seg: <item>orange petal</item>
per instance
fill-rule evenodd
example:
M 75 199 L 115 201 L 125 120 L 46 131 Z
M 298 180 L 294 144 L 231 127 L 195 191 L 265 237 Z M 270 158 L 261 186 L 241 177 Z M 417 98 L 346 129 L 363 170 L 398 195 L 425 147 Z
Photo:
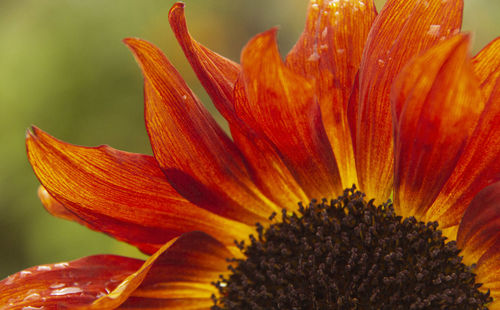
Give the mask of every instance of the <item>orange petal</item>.
M 489 306 L 488 304 L 488 309 L 492 310 L 496 310 L 500 309 L 500 239 L 497 238 L 494 244 L 491 245 L 488 251 L 485 252 L 480 259 L 477 264 L 476 275 L 477 273 L 476 282 L 484 284 L 480 289 L 484 291 L 490 290 L 490 293 L 494 300 Z
M 43 265 L 29 268 L 6 278 L 0 282 L 0 299 L 1 309 L 51 309 L 64 309 L 87 305 L 112 291 L 126 278 L 140 268 L 143 262 L 136 259 L 110 255 L 98 255 L 83 258 L 69 262 Z
M 426 215 L 427 220 L 439 220 L 441 225 L 445 227 L 458 224 L 466 208 L 476 194 L 483 188 L 488 185 L 500 180 L 500 78 L 497 82 L 492 91 L 488 102 L 469 141 L 452 174 L 446 183 Z
M 330 1 L 319 0 L 310 2 L 305 29 L 298 42 L 287 57 L 286 64 L 293 71 L 315 81 L 316 93 L 320 106 L 324 125 L 338 165 L 344 188 L 357 184 L 357 180 L 351 136 L 347 118 L 347 106 L 355 76 L 358 70 L 364 45 L 373 21 L 376 15 L 376 10 L 373 1 L 350 0 Z
M 479 77 L 480 85 L 486 103 L 490 100 L 490 96 L 492 95 L 493 89 L 495 85 L 498 81 L 500 77 L 500 38 L 496 38 L 495 40 L 491 42 L 476 55 L 473 59 L 474 70 L 476 74 Z
M 475 126 L 484 107 L 478 84 L 473 73 L 472 65 L 468 54 L 469 36 L 458 35 L 432 48 L 409 63 L 395 80 L 391 97 L 393 108 L 395 152 L 395 206 L 403 217 L 414 215 L 422 219 L 426 212 L 453 171 L 467 141 Z
M 289 170 L 283 162 L 278 153 L 270 142 L 264 137 L 249 128 L 245 131 L 232 128 L 231 132 L 235 143 L 249 162 L 249 170 L 256 185 L 260 188 L 263 193 L 281 207 L 291 211 L 295 210 L 298 206 L 297 202 L 307 202 L 308 198 Z M 237 83 L 235 88 L 240 88 L 241 83 Z
M 137 39 L 126 39 L 125 43 L 130 47 L 143 72 L 145 92 L 145 112 L 146 124 L 155 156 L 172 186 L 183 196 L 197 205 L 214 213 L 252 225 L 258 221 L 264 222 L 271 213 L 278 210 L 253 184 L 245 167 L 245 163 L 239 151 L 202 105 L 163 54 L 157 47 L 145 41 Z
M 62 204 L 50 195 L 46 189 L 42 186 L 39 186 L 37 193 L 40 200 L 47 211 L 53 216 L 67 220 L 73 221 L 86 226 L 92 229 L 94 229 L 90 224 L 81 219 L 73 213 Z
M 120 283 L 115 290 L 95 301 L 88 309 L 113 309 L 119 305 L 123 308 L 156 309 L 209 309 L 213 304 L 211 296 L 218 293 L 216 288 L 211 283 L 219 279 L 219 275 L 228 275 L 227 263 L 226 259 L 233 257 L 225 246 L 208 235 L 200 232 L 192 232 L 184 235 L 164 246 L 146 261 L 141 268 Z
M 169 20 L 173 30 L 186 56 L 201 82 L 217 109 L 227 120 L 235 143 L 241 151 L 248 162 L 250 172 L 252 179 L 263 192 L 274 201 L 283 207 L 293 208 L 297 202 L 307 200 L 303 193 L 278 155 L 267 140 L 259 135 L 240 120 L 235 113 L 233 103 L 233 94 L 234 84 L 238 76 L 240 69 L 239 65 L 209 50 L 194 40 L 188 32 L 185 19 L 183 3 L 177 3 L 170 9 Z
M 464 257 L 464 263 L 468 265 L 478 262 L 482 255 L 493 246 L 496 241 L 500 239 L 500 181 L 485 188 L 478 193 L 465 212 L 460 224 L 457 236 L 457 244 L 458 248 L 463 249 L 462 254 Z
M 275 146 L 279 151 L 284 161 L 301 186 L 309 197 L 333 197 L 341 191 L 342 187 L 338 171 L 332 151 L 321 120 L 321 113 L 315 97 L 315 88 L 313 84 L 288 69 L 281 60 L 276 44 L 275 37 L 276 30 L 274 29 L 257 36 L 249 42 L 242 52 L 241 61 L 243 69 L 242 81 L 245 89 L 247 100 L 237 101 L 235 107 L 239 117 L 258 132 L 264 134 Z
M 357 170 L 361 188 L 369 197 L 375 197 L 382 202 L 389 198 L 393 183 L 393 133 L 390 100 L 390 91 L 393 80 L 410 58 L 420 53 L 445 38 L 459 31 L 461 24 L 463 4 L 461 0 L 436 1 L 406 0 L 389 0 L 376 18 L 367 40 L 360 67 L 359 79 L 360 83 L 359 107 L 356 119 L 356 144 L 355 155 Z
M 201 230 L 214 234 L 227 244 L 232 244 L 234 240 L 246 238 L 253 230 L 248 226 L 216 215 L 195 206 L 180 196 L 170 185 L 153 157 L 119 151 L 106 146 L 91 148 L 71 145 L 58 140 L 38 129 L 33 127 L 33 133 L 28 133 L 26 141 L 29 159 L 38 178 L 50 195 L 45 195 L 42 190 L 41 198 L 49 212 L 54 213 L 58 216 L 82 223 L 92 228 L 109 234 L 116 238 L 137 246 L 146 253 L 152 253 L 170 239 L 188 231 Z
M 173 31 L 187 58 L 193 69 L 218 110 L 229 121 L 234 120 L 235 114 L 234 107 L 230 98 L 232 98 L 233 85 L 240 71 L 240 65 L 208 49 L 194 40 L 190 35 L 188 31 L 184 14 L 184 3 L 175 3 L 170 10 L 169 15 L 169 21 Z

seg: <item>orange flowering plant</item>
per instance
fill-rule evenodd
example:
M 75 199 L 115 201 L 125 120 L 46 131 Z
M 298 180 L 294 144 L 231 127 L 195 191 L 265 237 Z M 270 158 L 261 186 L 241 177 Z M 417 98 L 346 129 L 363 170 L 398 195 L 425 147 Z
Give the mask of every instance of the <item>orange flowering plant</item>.
M 160 50 L 142 39 L 125 39 L 144 75 L 145 120 L 154 156 L 129 153 L 106 146 L 84 147 L 63 143 L 34 126 L 26 135 L 27 156 L 41 184 L 38 196 L 52 215 L 77 222 L 136 246 L 150 257 L 146 261 L 111 255 L 97 255 L 68 262 L 32 267 L 0 281 L 0 309 L 128 308 L 157 309 L 500 309 L 500 39 L 494 40 L 474 57 L 468 55 L 470 36 L 460 32 L 463 7 L 462 0 L 389 0 L 379 14 L 371 0 L 311 0 L 304 32 L 284 60 L 279 56 L 275 28 L 256 36 L 243 48 L 240 64 L 228 60 L 195 41 L 187 31 L 183 3 L 174 4 L 168 18 L 183 51 L 212 100 L 229 125 L 230 136 L 221 129 Z

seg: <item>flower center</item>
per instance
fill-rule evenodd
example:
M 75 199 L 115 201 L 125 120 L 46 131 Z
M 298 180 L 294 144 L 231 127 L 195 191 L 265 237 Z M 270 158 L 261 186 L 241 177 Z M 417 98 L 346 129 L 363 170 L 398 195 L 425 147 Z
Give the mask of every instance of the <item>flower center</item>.
M 395 214 L 391 202 L 375 207 L 373 200 L 366 202 L 362 193 L 353 188 L 345 190 L 343 196 L 329 202 L 313 200 L 307 208 L 300 204 L 299 215 L 283 212 L 281 221 L 265 229 L 257 224 L 258 237 L 250 236 L 251 244 L 246 246 L 242 243 L 237 243 L 247 259 L 233 259 L 229 278 L 221 277 L 215 284 L 219 291 L 220 298 L 214 297 L 213 310 L 230 309 L 486 309 L 485 305 L 492 300 L 488 293 L 482 293 L 469 266 L 464 265 L 454 242 L 446 242 L 436 222 L 425 223 L 416 221 L 413 217 L 403 219 Z

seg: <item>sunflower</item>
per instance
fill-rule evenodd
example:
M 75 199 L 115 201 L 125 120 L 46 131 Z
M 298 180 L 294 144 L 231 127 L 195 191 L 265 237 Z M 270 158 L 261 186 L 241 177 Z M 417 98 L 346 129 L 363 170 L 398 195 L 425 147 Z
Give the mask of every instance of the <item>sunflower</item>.
M 463 4 L 460 0 L 389 0 L 379 14 L 371 0 L 310 0 L 305 30 L 284 61 L 277 48 L 275 28 L 256 36 L 244 48 L 238 65 L 196 42 L 187 31 L 183 4 L 176 3 L 169 12 L 169 22 L 191 65 L 217 108 L 229 123 L 231 138 L 220 128 L 159 49 L 144 40 L 129 38 L 124 41 L 133 53 L 144 75 L 145 120 L 154 156 L 128 153 L 105 146 L 90 148 L 63 143 L 34 126 L 26 135 L 28 157 L 41 186 L 38 193 L 46 209 L 55 216 L 72 220 L 136 246 L 150 256 L 146 261 L 111 255 L 99 255 L 68 262 L 32 267 L 0 281 L 2 309 L 118 308 L 169 309 L 500 309 L 500 87 L 500 39 L 494 40 L 473 58 L 468 55 L 470 36 L 460 32 Z

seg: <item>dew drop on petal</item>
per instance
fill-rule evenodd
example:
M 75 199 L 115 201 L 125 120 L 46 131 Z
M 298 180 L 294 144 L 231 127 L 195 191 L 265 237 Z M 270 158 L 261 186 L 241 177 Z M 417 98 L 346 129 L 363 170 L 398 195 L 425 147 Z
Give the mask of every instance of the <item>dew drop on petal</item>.
M 45 309 L 44 306 L 37 307 L 31 306 L 25 306 L 27 307 L 23 307 L 22 310 L 38 310 Z
M 325 28 L 322 32 L 322 38 L 325 39 L 328 34 L 328 28 Z
M 65 288 L 57 289 L 53 291 L 52 291 L 50 295 L 55 296 L 57 296 L 69 294 L 74 294 L 83 292 L 83 290 L 81 288 L 77 287 L 67 287 Z
M 5 283 L 7 285 L 12 285 L 10 284 L 14 283 L 14 281 L 16 277 L 15 275 L 10 275 L 12 276 L 8 276 Z
M 51 269 L 51 267 L 50 266 L 42 265 L 37 267 L 37 271 L 50 271 Z
M 53 265 L 55 266 L 53 267 L 60 268 L 65 268 L 69 266 L 69 263 L 58 263 Z
M 30 301 L 39 300 L 41 296 L 40 295 L 39 293 L 32 293 L 30 294 L 23 299 L 23 301 Z
M 320 56 L 317 52 L 316 49 L 309 57 L 307 60 L 310 61 L 315 61 L 319 60 Z
M 442 25 L 430 25 L 429 28 L 430 29 L 426 32 L 430 35 L 434 36 L 438 36 L 440 32 L 441 26 Z
M 50 287 L 50 288 L 55 289 L 60 288 L 65 286 L 65 284 L 63 283 L 54 283 L 56 284 L 52 284 Z
M 21 278 L 32 274 L 32 272 L 30 271 L 22 271 L 21 270 L 20 275 Z

